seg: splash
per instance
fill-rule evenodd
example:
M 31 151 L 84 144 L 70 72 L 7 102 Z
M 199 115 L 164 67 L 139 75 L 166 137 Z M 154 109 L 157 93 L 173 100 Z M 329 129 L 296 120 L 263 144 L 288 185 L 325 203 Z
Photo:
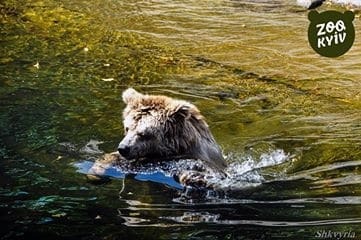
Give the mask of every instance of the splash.
M 104 142 L 100 141 L 91 139 L 85 146 L 80 149 L 80 151 L 82 154 L 86 154 L 88 156 L 95 156 L 105 153 L 101 150 L 100 150 L 98 145 L 102 144 Z
M 272 174 L 274 179 L 280 174 L 277 169 L 272 171 L 272 167 L 280 165 L 288 161 L 291 157 L 291 155 L 286 153 L 281 149 L 274 150 L 270 150 L 266 153 L 262 153 L 259 157 L 253 155 L 249 155 L 236 158 L 230 154 L 226 157 L 234 160 L 229 165 L 225 171 L 228 177 L 222 179 L 222 178 L 212 177 L 215 175 L 210 176 L 206 176 L 208 181 L 215 189 L 232 190 L 239 190 L 252 187 L 255 187 L 262 184 L 263 182 L 271 180 L 270 177 Z M 265 170 L 269 170 L 266 175 Z M 269 178 L 267 180 L 265 175 Z

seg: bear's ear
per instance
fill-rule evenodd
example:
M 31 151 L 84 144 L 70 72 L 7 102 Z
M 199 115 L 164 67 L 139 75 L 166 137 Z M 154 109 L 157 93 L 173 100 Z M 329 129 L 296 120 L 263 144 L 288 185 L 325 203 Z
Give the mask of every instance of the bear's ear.
M 179 101 L 174 104 L 174 108 L 171 110 L 171 114 L 170 114 L 172 118 L 179 119 L 187 119 L 191 117 L 192 105 L 189 103 L 181 101 Z
M 131 88 L 129 88 L 123 92 L 122 97 L 124 103 L 128 104 L 132 102 L 137 99 L 139 99 L 144 95 Z
M 180 106 L 178 107 L 180 108 L 177 108 L 175 113 L 174 114 L 175 116 L 180 117 L 186 119 L 190 117 L 191 113 L 190 112 L 190 108 L 192 108 L 188 105 L 182 105 Z

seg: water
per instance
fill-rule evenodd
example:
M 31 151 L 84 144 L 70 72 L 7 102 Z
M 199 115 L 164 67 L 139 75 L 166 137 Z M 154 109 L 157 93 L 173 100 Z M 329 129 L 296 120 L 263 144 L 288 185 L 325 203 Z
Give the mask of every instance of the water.
M 329 231 L 345 233 L 360 239 L 361 185 L 361 121 L 360 43 L 357 33 L 361 32 L 359 12 L 354 20 L 356 39 L 353 47 L 347 54 L 336 59 L 321 58 L 308 46 L 306 33 L 308 25 L 307 12 L 294 1 L 113 1 L 15 1 L 1 1 L 0 96 L 0 215 L 2 239 L 64 239 L 171 239 L 314 239 Z M 121 112 L 125 105 L 121 102 L 121 92 L 130 86 L 144 92 L 162 94 L 194 102 L 205 116 L 216 139 L 227 156 L 229 177 L 219 183 L 221 188 L 230 188 L 230 193 L 223 197 L 210 195 L 203 201 L 191 201 L 182 197 L 183 192 L 166 169 L 154 166 L 132 174 L 110 167 L 104 174 L 110 178 L 90 179 L 85 173 L 98 155 L 113 151 L 123 136 Z M 344 11 L 346 7 L 326 4 L 319 10 L 335 9 Z

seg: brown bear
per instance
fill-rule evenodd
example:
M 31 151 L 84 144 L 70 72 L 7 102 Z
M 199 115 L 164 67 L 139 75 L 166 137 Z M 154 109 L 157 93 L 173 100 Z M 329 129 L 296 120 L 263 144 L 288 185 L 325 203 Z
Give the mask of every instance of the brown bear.
M 197 107 L 190 103 L 182 100 L 177 100 L 166 96 L 141 94 L 131 87 L 123 92 L 122 97 L 126 107 L 123 112 L 123 120 L 125 135 L 118 147 L 118 153 L 112 153 L 104 156 L 101 162 L 113 163 L 115 158 L 119 162 L 136 162 L 149 161 L 153 162 L 178 159 L 192 159 L 200 161 L 206 166 L 219 173 L 223 172 L 227 165 L 222 155 L 222 151 L 211 133 L 206 122 Z M 180 169 L 178 178 L 181 183 L 185 185 L 192 182 L 192 178 L 200 180 L 199 175 L 189 169 L 183 172 Z

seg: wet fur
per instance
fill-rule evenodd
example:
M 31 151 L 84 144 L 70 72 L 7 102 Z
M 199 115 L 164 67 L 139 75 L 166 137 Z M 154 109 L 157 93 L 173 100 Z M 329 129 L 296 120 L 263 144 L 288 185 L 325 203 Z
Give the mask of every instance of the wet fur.
M 173 99 L 165 96 L 153 95 L 143 95 L 131 88 L 123 92 L 123 100 L 127 105 L 123 113 L 126 135 L 120 144 L 125 144 L 130 145 L 135 148 L 136 152 L 131 158 L 139 158 L 156 157 L 167 158 L 178 157 L 199 159 L 205 162 L 212 168 L 221 172 L 226 167 L 226 163 L 222 155 L 221 149 L 216 142 L 199 110 L 192 104 L 185 101 Z M 134 141 L 130 144 L 126 137 L 132 131 L 137 133 L 147 131 L 146 135 L 156 136 L 155 142 L 149 141 L 150 146 L 142 145 L 141 141 Z M 140 124 L 149 125 L 145 131 L 143 127 L 139 127 Z
M 103 156 L 96 160 L 92 167 L 88 170 L 88 178 L 93 179 L 100 180 L 95 177 L 102 177 L 105 173 L 107 169 L 115 167 L 119 167 L 131 169 L 137 169 L 138 165 L 147 162 L 141 162 L 129 161 L 123 157 L 117 152 L 105 154 Z M 203 165 L 196 165 L 186 169 L 177 169 L 172 173 L 174 173 L 173 178 L 183 186 L 192 187 L 198 189 L 213 189 L 213 186 L 206 181 L 205 176 L 207 172 L 207 167 Z
M 210 131 L 206 122 L 197 107 L 188 102 L 158 95 L 144 95 L 130 88 L 123 92 L 123 100 L 127 105 L 123 112 L 125 135 L 118 147 L 128 147 L 130 150 L 127 156 L 122 155 L 117 152 L 106 154 L 96 162 L 89 172 L 90 174 L 99 175 L 104 171 L 103 166 L 130 164 L 140 164 L 144 161 L 153 161 L 183 159 L 190 159 L 199 160 L 204 163 L 205 167 L 194 169 L 180 169 L 176 171 L 175 179 L 179 181 L 183 186 L 189 186 L 199 188 L 212 188 L 207 183 L 204 177 L 205 172 L 209 168 L 218 173 L 222 174 L 227 165 L 223 157 L 221 150 Z

